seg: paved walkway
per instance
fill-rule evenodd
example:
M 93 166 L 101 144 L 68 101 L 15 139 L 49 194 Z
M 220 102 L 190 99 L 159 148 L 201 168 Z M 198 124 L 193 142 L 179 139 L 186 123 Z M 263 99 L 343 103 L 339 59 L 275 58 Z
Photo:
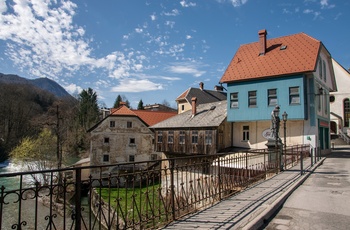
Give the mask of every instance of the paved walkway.
M 221 201 L 213 206 L 198 212 L 188 215 L 177 221 L 172 222 L 162 229 L 182 229 L 180 230 L 192 229 L 257 229 L 263 225 L 265 220 L 269 219 L 297 187 L 304 182 L 309 175 L 323 162 L 324 158 L 323 158 L 311 167 L 311 161 L 308 157 L 304 162 L 304 167 L 305 171 L 302 176 L 300 172 L 300 164 L 297 165 L 267 180 L 250 187 L 238 194 Z

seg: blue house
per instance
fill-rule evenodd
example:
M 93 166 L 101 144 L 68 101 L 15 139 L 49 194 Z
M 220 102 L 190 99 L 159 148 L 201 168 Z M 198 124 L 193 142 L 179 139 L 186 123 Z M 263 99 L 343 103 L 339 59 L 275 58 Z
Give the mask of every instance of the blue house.
M 284 135 L 284 123 L 281 118 L 280 138 L 286 141 L 286 145 L 309 144 L 313 147 L 318 147 L 325 153 L 330 152 L 330 118 L 329 93 L 337 90 L 334 74 L 331 55 L 321 41 L 315 39 L 305 33 L 301 33 L 267 40 L 267 30 L 259 30 L 259 41 L 240 46 L 219 82 L 227 84 L 227 120 L 233 123 L 233 144 L 238 147 L 255 148 L 264 148 L 271 129 L 271 113 L 277 104 L 279 105 L 281 113 L 286 112 L 289 118 L 285 123 L 286 127 Z

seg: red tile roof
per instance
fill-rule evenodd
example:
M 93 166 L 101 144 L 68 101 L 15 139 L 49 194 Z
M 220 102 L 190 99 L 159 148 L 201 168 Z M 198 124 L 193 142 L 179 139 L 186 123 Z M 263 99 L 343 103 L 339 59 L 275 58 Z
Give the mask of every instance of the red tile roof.
M 123 105 L 118 108 L 111 109 L 111 116 L 136 116 L 138 117 L 149 126 L 151 126 L 162 121 L 167 119 L 173 116 L 177 115 L 177 111 L 172 112 L 166 111 L 160 111 L 140 110 L 133 110 L 124 105 Z
M 294 35 L 286 36 L 267 40 L 266 51 L 265 55 L 259 56 L 260 50 L 260 41 L 248 44 L 241 45 L 232 60 L 219 82 L 226 83 L 236 81 L 262 78 L 265 77 L 270 77 L 315 71 L 319 51 L 322 43 L 319 41 L 304 33 L 300 33 Z M 286 49 L 281 49 L 282 46 L 286 46 Z
M 134 113 L 138 115 L 137 116 L 147 124 L 150 126 L 151 126 L 162 121 L 174 116 L 177 115 L 177 111 L 173 112 L 161 111 L 156 111 L 138 110 L 134 110 Z

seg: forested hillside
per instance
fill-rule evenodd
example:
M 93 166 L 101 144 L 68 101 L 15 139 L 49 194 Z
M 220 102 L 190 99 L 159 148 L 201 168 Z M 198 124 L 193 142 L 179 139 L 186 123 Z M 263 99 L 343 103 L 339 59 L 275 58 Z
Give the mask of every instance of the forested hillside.
M 97 122 L 98 117 L 93 113 L 94 118 L 85 118 L 92 114 L 81 110 L 82 105 L 83 99 L 74 100 L 70 97 L 65 97 L 59 98 L 47 91 L 38 88 L 31 84 L 24 84 L 20 83 L 10 84 L 0 82 L 0 162 L 7 159 L 10 152 L 17 146 L 18 146 L 25 137 L 37 138 L 41 131 L 45 128 L 49 129 L 56 136 L 55 143 L 49 144 L 56 146 L 62 156 L 69 155 L 78 155 L 86 153 L 86 149 L 88 145 L 88 141 L 86 131 L 86 124 L 81 121 L 89 119 L 92 120 L 92 123 Z

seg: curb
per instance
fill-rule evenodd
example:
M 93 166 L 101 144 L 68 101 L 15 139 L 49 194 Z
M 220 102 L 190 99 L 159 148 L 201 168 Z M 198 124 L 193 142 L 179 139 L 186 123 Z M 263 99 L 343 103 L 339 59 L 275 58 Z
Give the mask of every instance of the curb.
M 252 220 L 246 225 L 245 226 L 241 226 L 240 229 L 249 230 L 257 229 L 261 229 L 266 223 L 266 221 L 270 219 L 284 203 L 291 194 L 314 172 L 316 168 L 317 168 L 324 163 L 323 162 L 327 158 L 323 157 L 316 163 L 313 166 L 306 170 L 304 174 L 298 178 L 296 182 L 292 185 L 277 199 L 271 204 L 267 206 L 265 210 Z

